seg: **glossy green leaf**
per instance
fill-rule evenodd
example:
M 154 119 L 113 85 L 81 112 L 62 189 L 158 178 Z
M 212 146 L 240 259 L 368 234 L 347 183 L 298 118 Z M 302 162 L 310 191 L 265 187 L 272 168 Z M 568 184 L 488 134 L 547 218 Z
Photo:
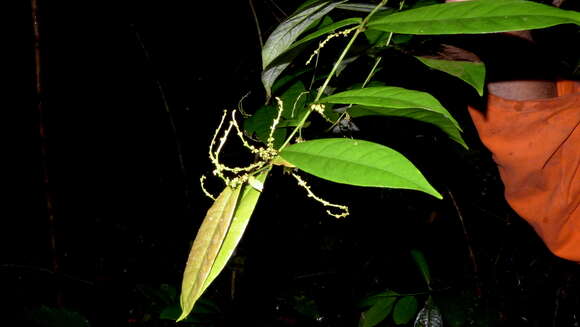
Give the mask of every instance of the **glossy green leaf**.
M 242 237 L 251 217 L 261 193 L 249 184 L 244 184 L 242 187 L 241 194 L 238 203 L 234 212 L 232 220 L 222 245 L 216 258 L 214 263 L 201 291 L 202 293 L 213 281 L 223 269 L 230 258 Z M 259 183 L 263 184 L 269 172 L 265 171 L 254 177 Z
M 180 301 L 182 312 L 177 321 L 183 320 L 191 311 L 195 303 L 199 298 L 205 288 L 205 284 L 226 236 L 228 230 L 235 210 L 240 193 L 241 186 L 234 189 L 226 187 L 218 197 L 208 211 L 204 220 L 198 231 L 190 252 L 184 273 L 181 292 Z
M 291 85 L 290 85 L 280 97 L 283 103 L 282 118 L 289 120 L 293 120 L 300 119 L 307 110 L 306 104 L 308 97 L 308 93 L 306 90 L 305 85 L 300 81 L 298 81 Z
M 426 260 L 422 252 L 417 250 L 413 250 L 412 249 L 411 254 L 419 269 L 428 287 L 431 283 L 431 278 L 429 268 Z
M 276 79 L 297 55 L 298 51 L 289 51 L 291 46 L 304 31 L 315 22 L 327 14 L 342 2 L 334 2 L 324 1 L 326 2 L 316 3 L 300 10 L 295 13 L 279 25 L 277 27 L 268 38 L 262 49 L 262 65 L 263 69 L 262 76 L 262 82 L 265 88 L 268 99 L 271 95 L 271 88 Z M 291 50 L 296 50 L 300 47 L 295 47 Z
M 456 61 L 435 59 L 417 56 L 416 58 L 429 67 L 446 73 L 456 77 L 462 80 L 473 87 L 481 97 L 483 95 L 485 79 L 485 65 L 480 62 Z
M 380 187 L 417 190 L 430 194 L 440 199 L 441 195 L 430 185 L 421 173 L 411 162 L 398 152 L 382 145 L 362 140 L 338 138 L 331 138 L 327 139 L 320 139 L 294 144 L 285 148 L 280 154 L 282 158 L 304 171 L 320 178 L 339 183 L 370 187 Z
M 394 307 L 393 314 L 393 321 L 398 325 L 406 324 L 414 318 L 418 308 L 418 304 L 416 298 L 413 296 L 405 296 L 397 301 Z
M 473 0 L 475 1 L 456 2 L 434 5 L 405 11 L 371 20 L 368 25 L 368 29 L 375 29 L 388 32 L 431 35 L 442 34 L 470 34 L 500 32 L 543 28 L 560 24 L 580 24 L 580 12 L 568 11 L 545 5 L 524 0 Z
M 360 325 L 363 327 L 372 327 L 377 325 L 387 318 L 393 309 L 393 305 L 397 299 L 397 293 L 388 290 L 386 296 L 379 297 L 372 307 L 368 310 L 362 314 L 361 323 Z
M 459 125 L 447 110 L 432 96 L 429 93 L 405 89 L 404 88 L 384 86 L 386 87 L 371 87 L 340 92 L 324 98 L 319 101 L 322 103 L 336 103 L 391 108 L 419 108 L 435 112 L 446 117 L 459 129 Z
M 393 116 L 410 118 L 428 123 L 433 124 L 448 134 L 450 138 L 467 148 L 467 147 L 460 134 L 461 129 L 457 122 L 445 108 L 441 105 L 437 99 L 425 92 L 415 91 L 397 87 L 367 87 L 369 88 L 358 89 L 337 93 L 328 97 L 321 99 L 320 102 L 327 103 L 334 103 L 360 105 L 349 109 L 349 114 L 353 117 L 357 117 L 373 115 Z

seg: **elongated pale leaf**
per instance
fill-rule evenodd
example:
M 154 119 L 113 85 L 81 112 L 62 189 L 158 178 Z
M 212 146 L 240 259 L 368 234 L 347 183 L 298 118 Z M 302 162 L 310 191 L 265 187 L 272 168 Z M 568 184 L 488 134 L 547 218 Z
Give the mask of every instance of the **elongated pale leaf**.
M 227 187 L 225 188 L 208 211 L 195 239 L 190 252 L 184 273 L 180 301 L 182 309 L 182 313 L 177 321 L 183 320 L 191 311 L 195 303 L 200 297 L 205 284 L 229 228 L 240 193 L 241 186 L 234 189 Z
M 267 40 L 262 49 L 262 65 L 263 69 L 262 76 L 262 82 L 265 88 L 268 99 L 271 95 L 271 89 L 272 85 L 276 79 L 291 62 L 299 52 L 297 50 L 301 47 L 297 46 L 290 50 L 292 43 L 314 22 L 326 15 L 338 5 L 346 1 L 336 2 L 332 2 L 326 1 L 317 3 L 298 11 L 283 22 L 274 30 Z
M 450 136 L 455 141 L 467 148 L 467 147 L 460 134 L 461 129 L 458 123 L 444 107 L 434 97 L 427 93 L 396 87 L 367 87 L 369 88 L 357 89 L 338 93 L 322 99 L 319 102 L 360 105 L 360 107 L 353 107 L 348 111 L 351 116 L 356 117 L 373 115 L 394 116 L 410 118 L 429 123 L 434 124 Z
M 387 296 L 382 297 L 378 298 L 371 308 L 365 312 L 362 316 L 362 327 L 372 327 L 377 325 L 383 321 L 391 312 L 393 308 L 393 305 L 397 299 L 397 293 L 391 291 L 387 291 Z
M 421 173 L 411 162 L 398 152 L 382 145 L 362 140 L 335 138 L 320 139 L 294 144 L 285 148 L 280 154 L 282 158 L 300 169 L 318 177 L 335 182 L 359 186 L 409 189 L 418 190 L 432 195 L 438 198 L 442 198 L 440 194 L 429 184 Z
M 270 66 L 266 68 L 262 71 L 261 78 L 262 83 L 265 89 L 268 100 L 272 95 L 272 85 L 280 75 L 290 64 L 297 54 L 298 53 L 290 53 L 286 59 Z
M 242 237 L 251 217 L 261 193 L 249 184 L 244 184 L 242 187 L 241 194 L 238 203 L 234 212 L 232 221 L 219 252 L 208 276 L 201 290 L 201 294 L 208 287 L 223 269 L 232 255 Z M 265 171 L 254 178 L 260 183 L 263 184 L 269 172 Z
M 456 61 L 435 59 L 417 56 L 416 58 L 429 67 L 449 74 L 462 80 L 473 87 L 481 97 L 483 95 L 485 78 L 485 65 L 480 62 Z
M 265 68 L 277 57 L 288 49 L 294 41 L 296 41 L 300 34 L 306 30 L 311 24 L 322 17 L 329 12 L 333 8 L 327 8 L 331 2 L 325 1 L 303 9 L 297 12 L 278 25 L 268 38 L 262 49 L 262 67 Z
M 455 2 L 430 6 L 409 10 L 371 20 L 368 25 L 368 29 L 375 29 L 383 31 L 410 34 L 423 34 L 427 35 L 442 34 L 470 34 L 500 32 L 543 28 L 560 24 L 580 24 L 580 12 L 568 11 L 545 5 L 523 0 L 473 0 L 475 1 Z
M 416 298 L 413 296 L 406 296 L 397 301 L 394 307 L 393 314 L 393 321 L 398 325 L 406 324 L 413 319 L 416 313 L 417 313 L 418 305 Z

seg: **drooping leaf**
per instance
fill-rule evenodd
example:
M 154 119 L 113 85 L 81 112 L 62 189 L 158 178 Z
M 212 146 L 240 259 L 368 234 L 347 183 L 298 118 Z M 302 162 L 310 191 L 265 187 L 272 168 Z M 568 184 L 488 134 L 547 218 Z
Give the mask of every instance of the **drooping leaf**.
M 397 299 L 397 293 L 388 290 L 386 296 L 379 297 L 375 303 L 373 304 L 371 308 L 362 314 L 361 323 L 360 325 L 363 327 L 372 327 L 377 325 L 387 318 L 393 309 L 393 305 Z
M 421 173 L 411 162 L 398 152 L 382 145 L 362 140 L 337 138 L 328 139 L 320 139 L 294 144 L 285 148 L 280 154 L 282 158 L 304 171 L 323 179 L 339 183 L 361 186 L 394 188 L 418 190 L 439 198 L 443 197 L 430 185 Z
M 240 193 L 241 185 L 234 189 L 226 187 L 218 197 L 208 211 L 204 220 L 198 231 L 190 252 L 184 273 L 181 292 L 180 301 L 182 312 L 177 321 L 183 320 L 191 311 L 195 303 L 200 297 L 207 279 L 228 231 Z
M 298 55 L 298 51 L 293 51 L 295 52 L 287 53 L 286 57 L 269 66 L 263 70 L 261 76 L 261 80 L 266 92 L 267 100 L 272 96 L 272 90 L 271 92 L 272 85 L 280 75 L 290 64 L 293 59 Z
M 213 281 L 223 269 L 230 258 L 242 237 L 251 217 L 261 193 L 249 184 L 243 184 L 241 193 L 228 230 L 222 245 L 216 258 L 214 263 L 201 291 L 202 293 Z M 254 177 L 257 182 L 263 184 L 269 172 L 265 171 Z
M 271 95 L 271 87 L 275 80 L 290 63 L 298 53 L 297 51 L 288 51 L 292 44 L 311 24 L 327 14 L 343 1 L 339 2 L 335 2 L 323 1 L 325 2 L 315 3 L 298 11 L 283 22 L 274 30 L 267 40 L 262 49 L 262 65 L 263 69 L 262 76 L 262 82 L 266 90 L 268 99 Z M 291 50 L 295 50 L 300 48 L 298 45 Z M 278 58 L 285 53 L 284 58 Z
M 324 98 L 319 101 L 322 103 L 337 103 L 358 105 L 389 108 L 420 108 L 438 113 L 448 118 L 459 129 L 459 125 L 447 110 L 441 105 L 437 99 L 425 92 L 410 90 L 402 88 L 385 86 L 386 87 L 371 87 L 340 92 Z
M 456 61 L 435 59 L 417 56 L 416 58 L 429 67 L 447 73 L 460 79 L 472 86 L 478 93 L 481 97 L 483 95 L 485 79 L 485 65 L 480 62 Z
M 393 319 L 396 325 L 401 325 L 406 324 L 411 321 L 417 312 L 418 306 L 417 299 L 413 296 L 405 296 L 397 301 L 394 307 L 393 314 Z
M 355 118 L 369 116 L 385 116 L 409 118 L 435 125 L 448 135 L 452 139 L 467 149 L 468 148 L 462 137 L 459 129 L 446 117 L 440 114 L 422 109 L 412 108 L 386 108 L 372 107 L 354 106 L 348 110 L 351 117 Z
M 373 19 L 368 23 L 368 28 L 397 33 L 433 35 L 442 34 L 470 34 L 500 32 L 543 28 L 566 23 L 580 24 L 580 13 L 561 9 L 525 0 L 473 0 L 475 1 L 454 2 L 423 7 Z
M 411 254 L 419 269 L 428 287 L 430 286 L 431 282 L 431 278 L 429 268 L 426 260 L 422 252 L 417 250 L 413 250 L 412 249 Z
M 434 124 L 446 133 L 454 140 L 463 146 L 467 147 L 460 134 L 461 129 L 457 122 L 445 108 L 441 105 L 437 99 L 425 92 L 415 91 L 397 87 L 370 87 L 366 88 L 351 90 L 334 94 L 320 100 L 320 102 L 327 103 L 338 103 L 345 104 L 360 105 L 360 107 L 355 106 L 348 111 L 351 116 L 356 117 L 373 115 L 394 116 L 410 118 L 429 123 Z

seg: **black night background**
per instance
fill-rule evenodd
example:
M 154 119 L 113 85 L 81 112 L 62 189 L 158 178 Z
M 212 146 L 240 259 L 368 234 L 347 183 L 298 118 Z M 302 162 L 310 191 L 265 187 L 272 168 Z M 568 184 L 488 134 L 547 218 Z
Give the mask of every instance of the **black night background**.
M 175 323 L 166 317 L 176 308 L 182 274 L 191 242 L 211 201 L 200 190 L 199 177 L 212 174 L 207 149 L 223 109 L 233 109 L 247 92 L 252 92 L 244 108 L 252 113 L 263 98 L 259 77 L 261 65 L 258 37 L 249 1 L 38 1 L 43 115 L 41 122 L 37 105 L 32 8 L 28 0 L 10 13 L 10 27 L 3 50 L 11 57 L 2 64 L 7 87 L 0 122 L 4 137 L 1 171 L 0 244 L 0 326 L 171 326 Z M 204 297 L 203 312 L 197 314 L 198 323 L 184 322 L 184 326 L 357 326 L 361 310 L 358 305 L 366 296 L 389 289 L 404 293 L 425 292 L 424 282 L 408 251 L 419 248 L 427 257 L 435 283 L 435 295 L 449 326 L 573 326 L 580 313 L 580 267 L 552 255 L 530 227 L 511 210 L 503 198 L 503 187 L 492 159 L 479 140 L 465 109 L 470 90 L 451 78 L 410 65 L 405 68 L 392 67 L 386 78 L 399 85 L 427 89 L 444 103 L 464 129 L 469 151 L 462 149 L 433 128 L 414 122 L 360 119 L 361 138 L 377 141 L 397 149 L 413 161 L 446 197 L 440 201 L 417 192 L 358 188 L 312 180 L 311 184 L 333 202 L 349 204 L 352 215 L 340 221 L 326 215 L 320 205 L 305 196 L 292 179 L 279 172 L 273 174 L 233 260 Z M 252 0 L 264 37 L 301 2 L 297 1 Z M 234 149 L 227 161 L 252 158 Z M 209 181 L 206 187 L 218 193 L 220 181 Z M 565 32 L 578 38 L 577 29 L 561 28 Z M 39 128 L 45 128 L 46 142 L 41 141 Z M 458 215 L 465 221 L 467 239 Z M 47 193 L 54 208 L 47 209 Z M 43 182 L 43 161 L 48 180 Z M 475 263 L 468 252 L 473 248 Z

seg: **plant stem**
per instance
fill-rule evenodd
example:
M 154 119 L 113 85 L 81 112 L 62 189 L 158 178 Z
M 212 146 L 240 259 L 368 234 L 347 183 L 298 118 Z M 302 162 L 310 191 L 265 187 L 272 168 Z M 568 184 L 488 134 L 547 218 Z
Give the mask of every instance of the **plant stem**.
M 38 125 L 40 141 L 42 180 L 44 188 L 44 197 L 47 213 L 49 246 L 51 258 L 51 272 L 55 274 L 60 273 L 60 262 L 57 249 L 56 221 L 54 211 L 54 202 L 53 193 L 50 188 L 48 162 L 48 145 L 47 140 L 46 117 L 44 102 L 44 89 L 42 77 L 42 63 L 40 43 L 40 31 L 39 8 L 38 0 L 31 0 L 31 8 L 34 42 L 34 75 L 36 102 L 36 109 L 38 117 Z M 63 303 L 62 289 L 59 286 L 56 291 L 56 304 L 61 307 Z
M 248 0 L 249 4 L 257 31 L 257 34 L 260 45 L 260 49 L 262 49 L 264 45 L 262 34 L 258 18 L 254 5 L 253 0 Z
M 474 275 L 476 279 L 476 295 L 479 297 L 482 293 L 481 288 L 477 280 L 479 277 L 479 270 L 476 258 L 473 249 L 471 245 L 471 240 L 469 234 L 465 225 L 463 216 L 461 211 L 454 197 L 452 192 L 448 189 L 448 193 L 453 204 L 455 208 L 462 227 L 463 232 L 465 239 Z
M 354 43 L 360 33 L 363 32 L 366 25 L 372 16 L 382 7 L 389 1 L 387 0 L 382 0 L 364 19 L 355 31 L 353 35 L 337 60 L 328 76 L 326 78 L 323 84 L 319 89 L 316 97 L 312 103 L 315 103 L 319 101 L 333 76 L 340 65 L 346 56 L 351 47 Z M 309 110 L 300 121 L 298 125 L 294 129 L 279 149 L 280 152 L 285 148 L 292 139 L 297 132 L 301 129 L 308 118 L 312 112 L 312 110 Z

